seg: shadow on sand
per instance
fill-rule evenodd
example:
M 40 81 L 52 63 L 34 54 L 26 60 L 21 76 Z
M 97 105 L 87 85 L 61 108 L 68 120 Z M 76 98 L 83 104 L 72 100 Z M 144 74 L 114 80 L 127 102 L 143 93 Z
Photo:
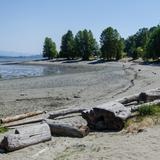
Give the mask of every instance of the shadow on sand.
M 144 65 L 153 66 L 160 66 L 160 60 L 152 62 L 141 62 L 140 65 Z

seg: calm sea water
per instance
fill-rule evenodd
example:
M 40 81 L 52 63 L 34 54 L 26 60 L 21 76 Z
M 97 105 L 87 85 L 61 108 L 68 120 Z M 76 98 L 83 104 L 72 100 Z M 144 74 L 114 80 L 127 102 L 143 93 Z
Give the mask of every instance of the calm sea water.
M 13 62 L 20 62 L 22 61 L 35 60 L 39 58 L 26 57 L 28 58 L 20 57 L 18 58 L 0 58 L 0 73 L 1 79 L 9 79 L 25 77 L 42 76 L 53 74 L 57 74 L 61 73 L 61 69 L 59 67 L 43 66 L 25 65 L 7 65 L 4 63 Z

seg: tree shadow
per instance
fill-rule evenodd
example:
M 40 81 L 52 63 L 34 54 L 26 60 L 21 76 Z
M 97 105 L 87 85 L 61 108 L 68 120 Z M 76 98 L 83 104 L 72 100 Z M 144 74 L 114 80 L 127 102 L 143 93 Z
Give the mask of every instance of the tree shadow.
M 158 61 L 151 62 L 147 62 L 147 61 L 139 63 L 141 65 L 156 66 L 160 66 L 160 60 L 156 60 Z
M 87 63 L 90 64 L 101 64 L 109 62 L 117 62 L 114 60 L 110 60 L 98 59 L 98 60 Z
M 80 59 L 74 59 L 72 60 L 71 58 L 70 60 L 66 60 L 63 62 L 61 63 L 71 63 L 69 64 L 73 63 L 77 63 L 83 61 Z

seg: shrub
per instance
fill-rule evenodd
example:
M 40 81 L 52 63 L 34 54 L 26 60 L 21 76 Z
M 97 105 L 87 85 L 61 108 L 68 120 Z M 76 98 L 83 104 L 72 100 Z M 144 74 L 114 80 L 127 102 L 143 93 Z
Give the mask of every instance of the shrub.
M 160 106 L 158 105 L 142 105 L 138 110 L 138 111 L 141 117 L 142 116 L 155 115 L 160 115 Z

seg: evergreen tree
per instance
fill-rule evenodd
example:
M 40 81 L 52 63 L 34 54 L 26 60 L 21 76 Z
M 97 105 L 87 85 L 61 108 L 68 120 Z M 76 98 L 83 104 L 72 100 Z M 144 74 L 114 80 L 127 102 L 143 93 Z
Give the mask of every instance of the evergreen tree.
M 129 37 L 126 41 L 126 46 L 125 51 L 127 52 L 128 56 L 134 58 L 132 59 L 136 59 L 140 57 L 144 57 L 143 56 L 146 51 L 146 46 L 150 36 L 150 32 L 149 32 L 148 28 L 141 28 L 137 33 L 132 36 Z
M 74 37 L 72 31 L 69 30 L 65 35 L 63 35 L 61 43 L 61 47 L 60 56 L 61 57 L 69 59 L 72 58 L 72 59 L 75 58 L 76 54 L 75 56 L 74 43 Z
M 57 53 L 56 49 L 56 45 L 55 42 L 53 42 L 51 38 L 46 37 L 44 42 L 43 51 L 43 57 L 48 57 L 46 58 L 51 59 L 55 57 L 56 57 Z
M 81 31 L 78 32 L 75 37 L 75 46 L 76 54 L 78 57 L 82 57 L 82 60 L 89 60 L 89 58 L 92 54 L 93 56 L 98 54 L 98 45 L 96 41 L 93 36 L 92 32 L 89 30 L 88 32 L 85 28 L 85 30 Z
M 113 27 L 109 27 L 103 31 L 100 38 L 101 47 L 102 57 L 103 58 L 108 60 L 115 59 L 117 60 L 121 58 L 123 49 L 123 41 L 120 36 L 117 30 L 112 28 Z
M 147 44 L 147 51 L 145 55 L 145 58 L 149 58 L 156 59 L 160 58 L 160 27 L 158 26 L 153 32 L 151 35 L 150 39 Z

